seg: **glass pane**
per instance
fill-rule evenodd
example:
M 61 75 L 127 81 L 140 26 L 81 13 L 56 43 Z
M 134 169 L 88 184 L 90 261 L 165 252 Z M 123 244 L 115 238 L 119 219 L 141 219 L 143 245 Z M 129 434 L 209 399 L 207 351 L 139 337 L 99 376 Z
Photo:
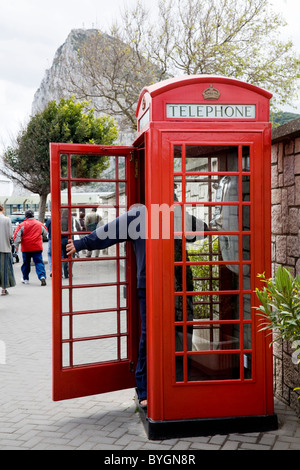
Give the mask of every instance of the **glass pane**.
M 66 340 L 70 339 L 70 316 L 63 316 L 62 319 L 62 339 Z
M 211 236 L 209 235 L 203 240 L 198 240 L 193 243 L 191 242 L 187 243 L 187 252 L 189 261 L 239 261 L 239 235 L 220 235 L 219 237 L 215 235 Z
M 252 354 L 246 353 L 248 354 L 244 354 L 244 375 L 245 379 L 251 379 L 252 377 Z
M 243 162 L 242 167 L 242 171 L 250 171 L 250 147 L 248 146 L 244 146 L 242 150 L 242 156 Z
M 89 184 L 80 184 L 77 182 L 71 182 L 71 205 L 99 205 L 97 206 L 105 205 L 116 205 L 116 183 L 108 182 L 92 182 Z
M 187 297 L 192 304 L 193 316 L 193 321 L 199 321 L 212 320 L 216 321 L 221 320 L 235 320 L 239 319 L 239 295 L 215 295 L 196 295 Z
M 174 146 L 174 172 L 181 172 L 182 170 L 182 146 L 180 145 L 176 146 Z
M 64 343 L 62 346 L 62 363 L 63 367 L 70 367 L 70 347 L 68 343 Z
M 239 231 L 238 206 L 232 205 L 221 205 L 213 207 L 213 217 L 209 222 L 205 220 L 209 225 L 212 230 L 225 231 Z
M 125 286 L 120 286 L 118 287 L 119 291 L 120 307 L 122 308 L 126 308 L 127 306 L 127 299 Z
M 239 325 L 234 324 L 224 325 L 222 324 L 220 325 L 193 326 L 192 337 L 192 345 L 188 343 L 188 350 L 200 351 L 203 350 L 212 350 L 239 349 Z M 190 332 L 187 332 L 188 336 L 189 336 Z
M 240 358 L 239 354 L 198 354 L 188 356 L 188 380 L 191 381 L 216 380 L 221 380 L 240 379 Z
M 85 227 L 84 227 L 87 232 L 92 232 L 98 228 L 99 227 L 104 225 L 104 219 L 103 221 L 104 211 L 97 208 L 94 208 L 90 209 L 86 208 L 85 210 L 85 214 L 84 223 Z
M 246 235 L 244 236 L 243 237 L 243 260 L 248 261 L 251 259 L 250 254 L 250 235 Z
M 225 261 L 238 261 L 239 259 L 239 236 L 235 235 L 220 235 L 219 240 L 221 255 L 221 259 Z M 233 270 L 237 272 L 234 266 L 232 265 L 228 265 L 228 268 Z
M 183 357 L 179 356 L 178 355 L 175 359 L 176 369 L 176 382 L 180 382 L 183 381 Z
M 197 172 L 206 172 L 211 171 L 209 167 L 211 160 L 206 156 L 209 151 L 210 147 L 200 146 L 186 146 L 186 167 L 185 171 L 188 172 L 194 171 Z
M 77 338 L 99 336 L 103 335 L 118 334 L 118 316 L 117 312 L 110 312 L 108 313 L 98 313 L 90 314 L 86 313 L 82 315 L 73 315 L 73 338 Z
M 250 206 L 245 206 L 247 205 L 243 206 L 243 226 L 243 231 L 250 231 Z
M 126 311 L 120 311 L 120 332 L 123 333 L 127 333 L 128 331 L 127 313 Z
M 62 292 L 62 313 L 69 313 L 70 311 L 70 305 L 69 301 L 70 297 L 70 293 L 69 289 L 63 289 Z
M 61 212 L 61 229 L 62 233 L 66 233 L 71 231 L 70 221 L 69 214 L 69 209 L 62 209 Z
M 238 176 L 226 176 L 220 177 L 219 175 L 205 176 L 188 176 L 186 178 L 186 202 L 216 202 L 237 201 L 239 200 L 238 187 Z
M 189 282 L 192 277 L 192 285 L 190 281 L 186 287 L 190 291 L 206 291 L 219 290 L 220 284 L 219 279 L 221 266 L 217 265 L 194 265 L 192 266 L 187 266 L 187 279 Z
M 243 176 L 242 179 L 242 200 L 245 201 L 250 201 L 250 176 Z
M 126 175 L 125 158 L 126 157 L 119 157 L 118 160 L 118 173 L 119 171 L 118 178 L 121 179 L 125 179 Z
M 116 360 L 118 359 L 118 341 L 116 337 L 108 338 L 96 340 L 81 341 L 77 341 L 73 343 L 73 366 L 93 363 L 104 362 Z
M 79 288 L 73 288 L 73 311 L 78 312 L 90 310 L 115 309 L 117 308 L 117 286 L 103 286 L 101 287 Z
M 251 325 L 249 324 L 245 324 L 244 327 L 244 349 L 250 349 L 252 348 L 251 331 Z
M 238 280 L 239 269 L 239 265 L 222 265 L 204 264 L 202 265 L 192 265 L 186 267 L 186 277 L 187 291 L 216 291 L 237 290 L 239 287 L 239 278 Z
M 181 326 L 175 326 L 175 351 L 183 351 L 183 327 Z
M 182 266 L 175 266 L 175 292 L 180 292 L 183 290 L 182 279 Z
M 239 230 L 238 215 L 238 206 L 234 205 L 211 206 L 207 206 L 204 204 L 199 205 L 185 205 L 186 220 L 185 229 L 187 242 L 192 242 L 196 240 L 200 240 L 207 236 L 209 230 L 230 232 Z M 178 233 L 182 232 L 182 206 L 177 204 L 174 208 L 174 231 Z M 192 232 L 198 232 L 197 235 L 193 235 Z
M 182 296 L 175 296 L 175 321 L 182 321 L 183 319 L 183 300 Z
M 203 239 L 204 235 L 204 232 L 207 232 L 209 228 L 210 220 L 212 217 L 212 210 L 211 206 L 206 206 L 201 204 L 196 206 L 188 205 L 185 206 L 185 215 L 186 219 L 185 232 L 200 232 L 196 237 L 196 239 Z M 192 235 L 187 235 L 187 242 L 195 241 L 195 237 Z M 175 212 L 175 218 L 181 215 L 179 212 Z
M 250 265 L 243 265 L 243 289 L 246 290 L 251 290 L 251 269 Z
M 65 154 L 61 154 L 60 157 L 60 170 L 61 168 L 60 174 L 61 178 L 67 178 L 68 176 L 68 155 Z
M 120 340 L 120 359 L 127 359 L 128 357 L 128 346 L 127 348 L 128 342 L 128 338 L 126 337 L 121 337 Z
M 68 182 L 64 181 L 61 181 L 61 196 L 60 194 L 61 200 L 61 205 L 67 205 L 69 204 L 68 197 Z
M 174 201 L 177 202 L 182 202 L 182 182 L 181 177 L 177 176 L 175 176 L 174 179 Z
M 122 207 L 122 208 L 124 212 L 127 210 L 127 199 L 126 188 L 126 184 L 124 183 L 120 183 L 118 184 L 119 198 L 119 205 L 124 207 Z
M 222 171 L 231 172 L 238 171 L 238 147 L 218 146 L 205 146 L 204 145 L 186 146 L 186 171 L 191 172 L 224 172 Z
M 251 294 L 245 294 L 243 297 L 243 317 L 246 321 L 247 320 L 251 319 Z
M 115 283 L 118 281 L 117 274 L 117 261 L 113 260 L 99 260 L 95 261 L 91 260 L 90 262 L 80 262 L 76 261 L 73 265 L 72 271 L 73 279 L 73 283 L 80 284 L 94 284 Z M 86 257 L 88 252 L 80 252 L 82 258 Z M 124 264 L 125 266 L 125 259 Z
M 115 158 L 117 158 L 113 156 L 97 155 L 71 155 L 71 178 L 96 179 L 116 179 L 115 170 Z

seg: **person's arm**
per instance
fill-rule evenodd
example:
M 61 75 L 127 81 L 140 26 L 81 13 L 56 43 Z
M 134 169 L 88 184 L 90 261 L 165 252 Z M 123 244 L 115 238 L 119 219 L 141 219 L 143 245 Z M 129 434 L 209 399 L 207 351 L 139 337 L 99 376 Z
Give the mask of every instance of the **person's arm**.
M 117 243 L 120 243 L 129 240 L 134 240 L 140 236 L 144 237 L 144 227 L 145 221 L 145 216 L 141 208 L 135 208 L 122 215 L 111 222 L 105 225 L 100 226 L 91 233 L 80 239 L 75 241 L 69 240 L 67 246 L 66 245 L 68 256 L 82 250 L 92 251 L 95 250 L 102 250 L 111 246 Z M 141 230 L 135 232 L 135 228 Z
M 9 234 L 9 238 L 12 239 L 13 237 L 14 232 L 12 224 L 10 220 L 11 219 L 7 219 L 9 223 L 8 222 L 9 230 L 8 228 Z
M 69 256 L 73 255 L 76 251 L 74 244 L 72 239 L 70 239 L 69 238 L 68 243 L 66 246 L 66 251 L 68 256 Z
M 44 235 L 47 239 L 48 234 L 48 230 L 44 224 L 41 224 L 41 233 L 44 238 Z
M 16 250 L 17 253 L 19 245 L 21 243 L 22 235 L 22 234 L 24 230 L 24 227 L 21 223 L 16 229 L 15 233 L 14 234 L 14 243 Z

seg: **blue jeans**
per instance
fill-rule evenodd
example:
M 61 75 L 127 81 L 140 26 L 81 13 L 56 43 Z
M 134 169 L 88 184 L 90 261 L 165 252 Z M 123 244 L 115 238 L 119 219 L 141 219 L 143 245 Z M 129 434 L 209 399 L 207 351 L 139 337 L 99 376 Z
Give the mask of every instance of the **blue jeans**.
M 39 279 L 44 278 L 46 279 L 46 274 L 43 260 L 42 255 L 42 251 L 34 251 L 32 252 L 23 252 L 22 255 L 23 259 L 23 263 L 21 269 L 23 275 L 23 279 L 25 280 L 29 280 L 29 275 L 31 268 L 31 260 L 32 258 L 35 265 L 36 273 Z
M 52 271 L 52 252 L 51 243 L 51 239 L 49 239 L 48 242 L 48 251 L 47 251 L 49 267 L 51 273 Z
M 138 294 L 140 307 L 141 327 L 141 333 L 139 347 L 139 352 L 137 364 L 135 373 L 136 381 L 139 402 L 140 401 L 147 399 L 147 368 L 146 345 L 146 289 L 138 289 Z
M 63 259 L 67 259 L 68 257 L 66 249 L 66 245 L 68 244 L 68 238 L 62 238 L 61 241 L 61 255 Z M 68 278 L 69 276 L 69 263 L 67 262 L 63 262 L 62 265 L 63 273 L 65 278 Z

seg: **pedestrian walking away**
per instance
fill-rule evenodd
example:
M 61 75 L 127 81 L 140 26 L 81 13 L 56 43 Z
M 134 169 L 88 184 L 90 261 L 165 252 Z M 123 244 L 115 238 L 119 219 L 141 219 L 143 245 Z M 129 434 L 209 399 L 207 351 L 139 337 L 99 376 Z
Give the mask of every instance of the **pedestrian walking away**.
M 4 211 L 4 207 L 0 204 L 0 275 L 1 295 L 7 295 L 8 291 L 7 289 L 16 285 L 13 268 L 11 248 L 11 242 L 13 235 L 13 230 L 11 222 L 9 218 L 5 216 Z
M 87 231 L 93 232 L 98 227 L 104 225 L 102 221 L 102 217 L 97 213 L 97 209 L 96 208 L 92 208 L 90 214 L 89 212 L 85 218 L 85 226 Z M 87 251 L 86 257 L 92 257 L 93 255 L 93 251 Z M 100 250 L 96 249 L 94 252 L 94 256 L 97 257 L 99 256 Z
M 34 214 L 32 210 L 27 210 L 25 213 L 25 218 L 24 222 L 20 223 L 17 228 L 14 235 L 14 241 L 17 251 L 20 244 L 22 253 L 23 263 L 21 269 L 23 277 L 22 279 L 22 283 L 27 284 L 29 283 L 29 277 L 31 262 L 31 258 L 33 260 L 38 278 L 41 282 L 42 287 L 46 285 L 46 273 L 42 255 L 43 251 L 43 237 L 47 237 L 48 231 L 44 224 L 34 218 Z

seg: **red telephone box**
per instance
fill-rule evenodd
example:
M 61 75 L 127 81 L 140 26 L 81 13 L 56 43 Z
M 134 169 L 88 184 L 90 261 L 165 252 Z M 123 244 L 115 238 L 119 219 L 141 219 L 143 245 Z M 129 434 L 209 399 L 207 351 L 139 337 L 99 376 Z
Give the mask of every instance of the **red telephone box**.
M 54 378 L 55 400 L 133 386 L 138 332 L 134 280 L 134 261 L 128 245 L 124 254 L 118 246 L 113 254 L 101 254 L 96 258 L 68 260 L 69 270 L 72 275 L 65 286 L 61 278 L 61 214 L 63 208 L 68 210 L 68 235 L 81 235 L 71 227 L 73 208 L 80 209 L 73 190 L 86 179 L 90 183 L 113 184 L 115 216 L 135 202 L 145 203 L 147 211 L 148 235 L 146 242 L 147 312 L 147 356 L 148 406 L 141 413 L 149 439 L 159 439 L 176 436 L 273 429 L 278 426 L 273 404 L 273 387 L 272 354 L 268 337 L 259 330 L 258 319 L 253 308 L 256 304 L 255 288 L 258 284 L 257 274 L 263 272 L 270 276 L 271 255 L 270 206 L 270 168 L 271 126 L 269 122 L 269 103 L 271 93 L 240 81 L 221 77 L 190 76 L 165 81 L 146 88 L 141 93 L 137 108 L 138 136 L 132 147 L 111 147 L 52 145 L 52 209 L 56 228 L 54 252 L 57 271 L 54 278 Z M 74 337 L 74 321 L 81 317 L 82 322 L 92 316 L 107 320 L 108 312 L 115 312 L 116 330 L 83 336 L 79 323 Z M 113 281 L 94 279 L 92 283 L 76 280 L 77 265 L 81 263 L 88 277 L 92 259 L 96 269 L 108 260 L 116 263 L 116 275 Z M 80 290 L 99 289 L 104 286 L 116 289 L 113 305 L 93 305 L 93 309 L 80 307 Z M 78 174 L 93 155 L 100 159 L 109 156 L 116 160 L 112 173 L 96 178 Z M 89 349 L 80 346 L 93 341 L 100 343 L 91 362 L 83 358 Z M 114 354 L 110 356 L 102 344 L 105 339 L 110 340 Z M 120 187 L 123 183 L 127 204 L 121 204 Z M 124 259 L 126 278 L 120 278 L 120 265 Z M 103 210 L 107 207 L 102 200 L 91 205 Z M 124 160 L 124 174 L 119 175 L 119 158 Z M 78 362 L 73 359 L 75 349 L 80 351 Z M 121 295 L 121 288 L 126 286 L 126 301 Z M 66 336 L 62 335 L 64 319 L 66 323 Z M 122 313 L 127 327 L 122 328 Z M 66 365 L 62 356 L 66 347 Z

